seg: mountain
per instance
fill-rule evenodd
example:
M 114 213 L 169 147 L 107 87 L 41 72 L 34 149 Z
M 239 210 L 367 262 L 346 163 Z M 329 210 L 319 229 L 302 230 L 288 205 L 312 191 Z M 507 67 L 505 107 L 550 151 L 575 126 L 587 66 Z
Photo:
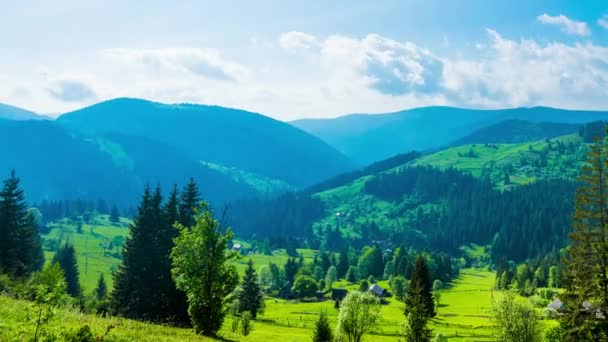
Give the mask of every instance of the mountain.
M 581 125 L 564 123 L 540 122 L 533 122 L 515 119 L 500 122 L 480 129 L 450 144 L 452 146 L 457 146 L 469 144 L 504 143 L 517 143 L 529 141 L 540 140 L 546 138 L 551 138 L 576 133 L 579 129 Z
M 9 105 L 0 103 L 0 119 L 19 120 L 48 120 L 49 118 L 24 109 Z
M 101 198 L 124 207 L 136 203 L 146 183 L 152 186 L 159 184 L 167 192 L 173 184 L 183 185 L 193 176 L 199 184 L 204 198 L 216 204 L 222 204 L 226 201 L 255 194 L 254 189 L 204 165 L 191 160 L 182 152 L 164 143 L 144 138 L 116 134 L 104 136 L 86 136 L 72 132 L 52 121 L 17 121 L 0 119 L 0 180 L 8 177 L 12 169 L 16 170 L 17 174 L 22 180 L 29 201 L 33 203 L 45 199 L 74 199 L 78 198 L 95 200 Z
M 366 164 L 412 150 L 425 150 L 444 146 L 482 128 L 507 120 L 516 119 L 534 122 L 546 122 L 574 124 L 608 119 L 608 112 L 574 111 L 543 107 L 521 108 L 494 110 L 480 110 L 445 107 L 426 107 L 385 114 L 354 114 L 331 119 L 307 119 L 290 122 L 295 126 L 318 137 L 359 163 Z
M 295 186 L 306 186 L 351 169 L 354 165 L 349 159 L 319 139 L 290 125 L 262 115 L 241 110 L 212 106 L 185 104 L 163 104 L 137 99 L 121 98 L 104 102 L 60 116 L 56 121 L 65 127 L 88 134 L 100 134 L 117 133 L 125 135 L 144 137 L 167 144 L 184 151 L 189 158 L 198 162 L 208 162 L 236 168 L 271 178 L 281 180 Z

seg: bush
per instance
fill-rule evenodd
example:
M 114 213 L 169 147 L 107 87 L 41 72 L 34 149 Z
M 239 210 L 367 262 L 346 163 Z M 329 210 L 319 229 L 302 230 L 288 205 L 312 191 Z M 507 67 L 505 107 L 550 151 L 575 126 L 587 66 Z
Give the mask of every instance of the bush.
M 252 314 L 248 311 L 245 311 L 241 313 L 240 320 L 240 331 L 241 335 L 246 336 L 248 336 L 253 330 Z
M 302 275 L 297 277 L 292 288 L 292 293 L 299 298 L 310 297 L 315 297 L 318 289 L 318 285 L 314 278 L 308 276 Z
M 543 308 L 547 306 L 550 302 L 548 299 L 545 299 L 540 296 L 536 295 L 529 297 L 529 300 L 531 304 L 535 307 L 539 308 Z
M 74 331 L 63 332 L 62 337 L 65 342 L 96 342 L 97 340 L 93 334 L 90 327 L 87 325 L 85 325 L 80 328 Z

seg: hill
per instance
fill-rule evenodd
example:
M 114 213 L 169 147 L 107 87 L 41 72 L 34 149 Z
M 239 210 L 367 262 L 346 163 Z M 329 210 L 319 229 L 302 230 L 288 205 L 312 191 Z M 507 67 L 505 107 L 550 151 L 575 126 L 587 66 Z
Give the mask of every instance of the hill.
M 574 124 L 608 119 L 608 112 L 573 111 L 543 107 L 504 109 L 498 110 L 480 110 L 445 107 L 424 107 L 387 114 L 356 114 L 330 119 L 310 119 L 294 121 L 293 125 L 322 139 L 352 159 L 362 164 L 366 164 L 408 151 L 415 150 L 423 151 L 447 145 L 480 129 L 506 120 L 515 119 L 538 123 L 545 122 Z
M 72 132 L 52 121 L 17 121 L 0 119 L 0 175 L 8 176 L 11 169 L 15 169 L 22 180 L 28 199 L 31 203 L 46 199 L 93 199 L 102 198 L 109 202 L 122 206 L 132 205 L 138 199 L 146 184 L 160 184 L 165 191 L 175 184 L 184 185 L 191 176 L 201 185 L 201 190 L 206 199 L 218 204 L 228 200 L 257 193 L 251 186 L 235 180 L 230 176 L 193 161 L 174 148 L 162 143 L 143 138 L 118 135 L 98 136 L 86 136 Z
M 354 166 L 350 160 L 319 139 L 287 124 L 258 114 L 235 109 L 212 106 L 181 104 L 169 105 L 142 100 L 121 98 L 101 103 L 63 115 L 57 119 L 58 123 L 71 129 L 95 135 L 117 133 L 125 135 L 143 137 L 165 143 L 185 152 L 188 157 L 197 162 L 202 161 L 240 169 L 267 177 L 284 181 L 294 186 L 306 186 L 350 169 Z
M 541 122 L 533 122 L 515 119 L 500 122 L 480 129 L 450 144 L 452 146 L 457 146 L 471 144 L 480 144 L 491 143 L 493 144 L 518 143 L 556 137 L 576 133 L 579 129 L 580 125 L 563 123 Z
M 45 116 L 37 114 L 33 112 L 20 108 L 6 104 L 0 103 L 0 119 L 19 120 L 48 120 L 49 118 Z

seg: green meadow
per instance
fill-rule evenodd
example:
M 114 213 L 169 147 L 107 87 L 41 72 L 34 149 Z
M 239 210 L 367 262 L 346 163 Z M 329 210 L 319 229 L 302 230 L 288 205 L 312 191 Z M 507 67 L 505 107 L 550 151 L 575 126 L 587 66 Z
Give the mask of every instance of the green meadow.
M 461 274 L 441 295 L 437 315 L 430 325 L 434 333 L 441 332 L 452 341 L 490 341 L 492 337 L 492 326 L 488 314 L 492 296 L 498 294 L 492 290 L 494 283 L 494 273 L 485 270 L 464 269 Z M 321 302 L 307 303 L 271 298 L 267 298 L 265 312 L 254 324 L 254 330 L 247 338 L 231 332 L 232 319 L 228 317 L 219 335 L 228 340 L 249 341 L 310 341 L 312 328 L 319 312 L 323 310 L 327 312 L 332 325 L 336 323 L 338 313 L 331 300 Z M 211 339 L 195 336 L 190 329 L 178 328 L 150 324 L 113 317 L 106 318 L 78 313 L 77 310 L 61 309 L 50 323 L 49 328 L 58 334 L 67 329 L 75 329 L 88 324 L 95 335 L 102 335 L 111 327 L 108 336 L 120 341 L 207 341 Z M 0 296 L 0 337 L 0 341 L 12 341 L 24 338 L 34 327 L 26 323 L 32 306 L 30 302 L 20 301 Z M 400 338 L 403 315 L 403 304 L 393 298 L 388 298 L 388 304 L 382 306 L 382 319 L 365 341 L 395 341 Z M 341 282 L 334 285 L 356 290 L 358 285 Z M 379 284 L 384 287 L 389 287 L 384 281 Z

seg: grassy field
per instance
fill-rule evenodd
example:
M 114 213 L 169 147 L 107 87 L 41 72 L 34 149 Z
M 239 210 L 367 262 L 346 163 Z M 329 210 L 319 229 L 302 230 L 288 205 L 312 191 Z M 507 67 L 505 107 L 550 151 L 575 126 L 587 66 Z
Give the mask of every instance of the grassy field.
M 430 323 L 434 333 L 441 332 L 448 337 L 450 341 L 491 341 L 492 327 L 487 313 L 493 293 L 494 276 L 492 272 L 472 269 L 465 269 L 449 288 L 442 292 L 437 317 Z M 310 341 L 313 324 L 319 312 L 325 310 L 328 314 L 332 325 L 335 325 L 338 313 L 332 301 L 313 303 L 305 303 L 269 298 L 266 302 L 266 311 L 254 324 L 254 331 L 247 337 L 236 335 L 230 330 L 231 318 L 227 319 L 220 334 L 224 339 L 238 341 Z M 209 340 L 194 335 L 191 330 L 148 324 L 116 318 L 107 319 L 90 315 L 84 315 L 72 310 L 62 309 L 50 324 L 51 329 L 58 333 L 66 329 L 74 329 L 86 324 L 92 327 L 95 334 L 102 335 L 109 326 L 113 326 L 109 336 L 127 341 L 204 341 Z M 0 337 L 0 341 L 20 340 L 20 331 L 31 334 L 33 326 L 25 324 L 30 303 L 11 299 L 0 296 Z M 382 320 L 370 335 L 365 338 L 366 341 L 394 341 L 400 338 L 404 305 L 389 297 L 389 304 L 382 307 Z M 356 284 L 341 284 L 350 289 L 358 288 Z M 380 282 L 381 286 L 388 287 L 386 282 Z
M 74 246 L 76 251 L 81 283 L 84 285 L 85 290 L 90 291 L 95 287 L 99 275 L 103 273 L 108 285 L 112 287 L 112 271 L 116 269 L 121 262 L 120 254 L 121 250 L 121 245 L 114 243 L 111 249 L 108 249 L 108 243 L 115 239 L 115 241 L 124 240 L 128 236 L 129 232 L 128 226 L 130 221 L 123 218 L 119 224 L 115 224 L 110 221 L 107 215 L 95 216 L 90 224 L 84 224 L 82 228 L 82 232 L 78 233 L 76 225 L 65 220 L 51 224 L 51 232 L 43 237 L 45 240 L 56 239 L 62 243 L 69 240 Z M 47 261 L 52 260 L 54 252 L 45 249 L 45 257 Z

